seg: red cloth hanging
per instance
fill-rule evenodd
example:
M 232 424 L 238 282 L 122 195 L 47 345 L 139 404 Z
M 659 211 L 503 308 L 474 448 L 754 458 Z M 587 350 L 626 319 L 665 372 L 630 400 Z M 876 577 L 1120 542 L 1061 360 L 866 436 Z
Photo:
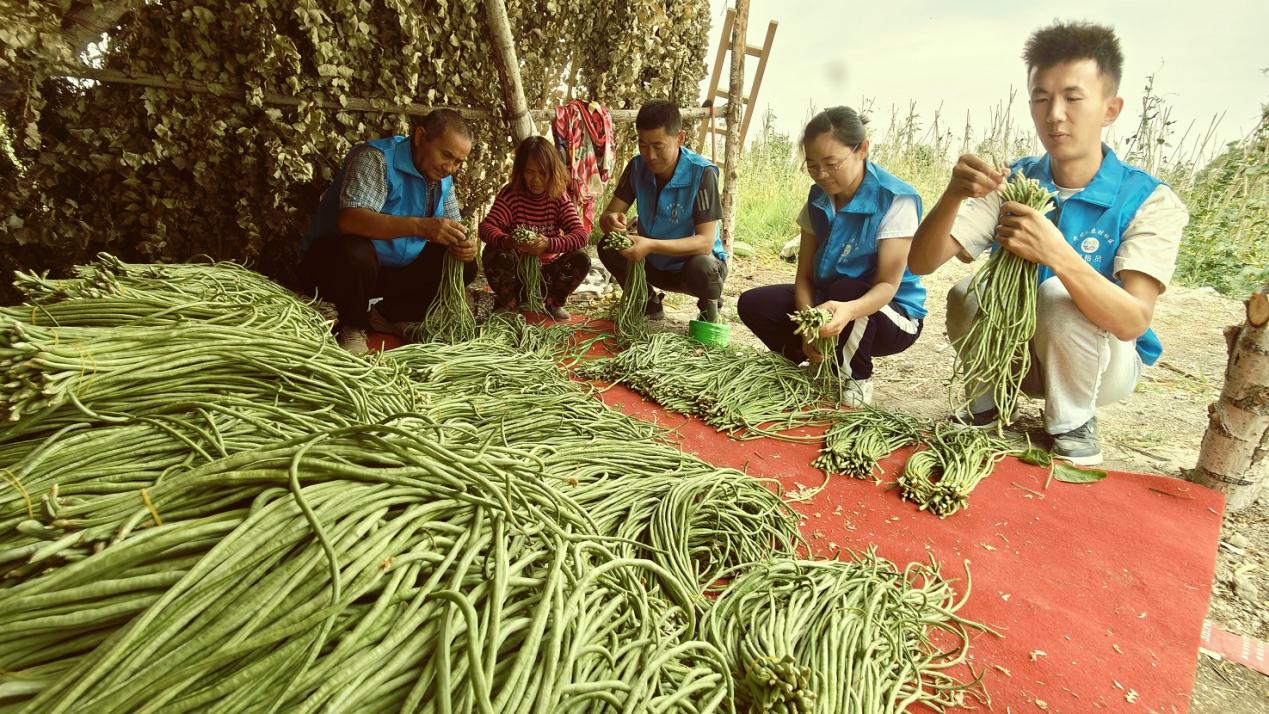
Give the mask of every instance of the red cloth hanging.
M 597 103 L 575 99 L 556 108 L 552 129 L 556 144 L 570 176 L 566 192 L 577 208 L 585 230 L 588 234 L 593 229 L 597 201 L 610 177 L 613 161 L 613 126 L 610 110 Z

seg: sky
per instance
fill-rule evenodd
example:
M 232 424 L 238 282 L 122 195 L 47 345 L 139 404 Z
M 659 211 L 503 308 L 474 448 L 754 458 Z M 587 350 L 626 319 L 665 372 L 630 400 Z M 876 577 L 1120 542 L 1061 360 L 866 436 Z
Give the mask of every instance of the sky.
M 1126 62 L 1120 90 L 1126 108 L 1113 129 L 1120 139 L 1130 135 L 1137 124 L 1146 76 L 1155 75 L 1154 86 L 1171 108 L 1178 135 L 1193 121 L 1196 133 L 1206 129 L 1215 115 L 1226 113 L 1217 128 L 1218 146 L 1243 136 L 1256 125 L 1262 103 L 1269 103 L 1269 42 L 1264 41 L 1269 22 L 1269 1 L 1209 0 L 1181 3 L 1168 0 L 1072 0 L 1059 4 L 989 0 L 848 2 L 844 0 L 750 0 L 749 44 L 761 45 L 770 19 L 779 22 L 747 140 L 757 136 L 762 115 L 769 106 L 775 113 L 775 130 L 798 135 L 812 105 L 819 108 L 841 104 L 859 108 L 864 99 L 872 101 L 874 141 L 889 122 L 892 106 L 906 110 L 913 100 L 925 126 L 938 110 L 941 123 L 950 123 L 957 137 L 963 132 L 968 110 L 972 125 L 985 128 L 991 108 L 1007 100 L 1011 87 L 1019 91 L 1012 112 L 1024 128 L 1032 127 L 1025 103 L 1025 71 L 1020 52 L 1029 33 L 1058 19 L 1091 21 L 1111 25 L 1119 35 Z M 710 0 L 713 16 L 707 64 L 712 72 L 727 0 Z M 746 58 L 747 74 L 752 78 L 756 58 Z M 719 84 L 726 88 L 728 68 L 725 64 Z

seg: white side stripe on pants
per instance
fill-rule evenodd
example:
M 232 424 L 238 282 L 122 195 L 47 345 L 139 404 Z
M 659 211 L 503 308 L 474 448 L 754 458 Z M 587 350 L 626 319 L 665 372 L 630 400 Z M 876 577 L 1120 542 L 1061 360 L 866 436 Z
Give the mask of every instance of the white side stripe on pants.
M 908 334 L 917 334 L 919 327 L 918 322 L 902 314 L 888 304 L 880 309 L 879 313 L 885 316 L 902 331 Z

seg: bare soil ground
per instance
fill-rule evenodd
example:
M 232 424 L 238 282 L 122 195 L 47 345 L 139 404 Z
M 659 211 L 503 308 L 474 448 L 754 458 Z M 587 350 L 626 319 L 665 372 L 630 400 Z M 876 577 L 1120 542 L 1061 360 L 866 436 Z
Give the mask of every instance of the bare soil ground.
M 1243 321 L 1242 304 L 1208 289 L 1173 286 L 1159 299 L 1153 324 L 1166 348 L 1160 363 L 1146 369 L 1131 399 L 1101 409 L 1099 423 L 1107 468 L 1177 477 L 1195 464 L 1207 419 L 1206 406 L 1218 397 L 1227 360 L 1222 328 Z M 1269 504 L 1264 500 L 1244 512 L 1225 515 L 1208 618 L 1231 632 L 1269 641 L 1269 610 L 1264 604 L 1269 595 Z M 945 294 L 956 281 L 969 273 L 970 267 L 950 264 L 924 281 L 930 296 L 923 335 L 907 353 L 878 360 L 874 380 L 876 404 L 929 418 L 947 414 L 947 382 L 952 366 L 952 350 L 945 334 Z M 1269 678 L 1250 669 L 1195 652 L 1199 664 L 1191 711 L 1203 714 L 1269 711 Z M 726 286 L 724 316 L 732 322 L 732 344 L 762 345 L 736 318 L 735 297 L 750 287 L 792 281 L 792 264 L 750 259 L 733 261 Z M 685 331 L 688 320 L 696 316 L 695 300 L 684 296 L 668 295 L 666 301 L 669 329 Z M 1039 402 L 1031 401 L 1023 406 L 1021 426 L 1040 444 L 1044 438 Z M 1235 589 L 1235 574 L 1243 576 L 1243 585 Z

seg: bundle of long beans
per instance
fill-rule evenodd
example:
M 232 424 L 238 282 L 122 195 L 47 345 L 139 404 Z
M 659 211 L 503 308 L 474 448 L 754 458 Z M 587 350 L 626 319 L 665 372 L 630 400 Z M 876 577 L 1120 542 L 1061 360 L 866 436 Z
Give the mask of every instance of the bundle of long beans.
M 476 322 L 464 280 L 464 263 L 447 251 L 443 261 L 441 281 L 436 294 L 422 321 L 416 324 L 405 336 L 412 341 L 426 341 L 452 343 L 472 339 L 476 333 Z
M 898 712 L 921 706 L 937 712 L 963 705 L 968 697 L 986 698 L 968 665 L 969 630 L 983 628 L 956 615 L 969 593 L 969 580 L 959 599 L 936 565 L 911 564 L 902 570 L 868 550 L 849 562 L 781 560 L 760 564 L 738 577 L 723 591 L 701 623 L 706 637 L 726 653 L 737 681 L 738 709 L 743 712 Z
M 717 429 L 739 437 L 772 435 L 781 430 L 827 421 L 829 403 L 820 385 L 780 355 L 748 349 L 730 350 L 709 349 L 684 336 L 671 333 L 655 333 L 634 342 L 616 355 L 580 364 L 576 371 L 582 377 L 625 384 L 669 410 L 698 417 Z
M 870 407 L 857 410 L 843 411 L 833 417 L 833 422 L 825 434 L 825 444 L 812 465 L 830 474 L 841 474 L 863 479 L 874 477 L 878 461 L 899 448 L 916 443 L 920 440 L 924 425 L 920 420 L 901 413 L 885 411 Z
M 541 267 L 541 261 L 540 256 L 517 252 L 518 257 L 517 268 L 517 276 L 522 287 L 525 300 L 523 307 L 528 311 L 540 314 L 546 312 L 544 283 Z M 537 233 L 524 227 L 518 227 L 510 233 L 511 242 L 521 246 L 535 244 L 541 240 L 541 236 Z
M 788 316 L 795 325 L 795 334 L 811 342 L 812 348 L 822 356 L 815 368 L 815 377 L 828 385 L 833 385 L 839 395 L 844 387 L 843 369 L 839 362 L 837 350 L 837 337 L 820 337 L 820 329 L 832 319 L 831 313 L 826 308 L 809 307 L 798 310 Z
M 649 291 L 646 279 L 646 261 L 630 261 L 627 265 L 627 276 L 623 285 L 621 299 L 613 308 L 611 315 L 617 334 L 618 340 L 624 344 L 639 340 L 649 333 L 645 311 L 649 296 Z M 601 249 L 618 251 L 631 247 L 632 241 L 624 231 L 609 231 L 600 240 L 599 245 Z
M 1021 393 L 1021 384 L 1030 367 L 1029 343 L 1034 335 L 1036 322 L 1037 265 L 1008 250 L 997 248 L 970 282 L 969 293 L 977 301 L 977 308 L 968 330 L 955 344 L 957 354 L 952 385 L 952 406 L 968 408 L 979 395 L 990 394 L 1000 414 L 1002 427 L 1010 422 Z M 1051 194 L 1035 180 L 1015 172 L 1001 193 L 1002 201 L 1022 203 L 1045 214 L 1052 210 Z
M 191 405 L 246 399 L 264 405 L 286 405 L 285 411 L 301 414 L 325 414 L 326 424 L 373 422 L 387 415 L 416 408 L 415 396 L 391 367 L 341 353 L 331 339 L 306 340 L 248 329 L 195 323 L 177 327 L 111 328 L 53 328 L 31 325 L 0 316 L 0 369 L 8 380 L 0 386 L 0 420 L 11 424 L 0 429 L 0 441 L 84 421 L 103 423 L 191 410 Z
M 953 514 L 967 505 L 969 495 L 976 486 L 993 471 L 995 464 L 1007 456 L 1018 452 L 1015 446 L 982 430 L 946 422 L 936 425 L 930 438 L 926 440 L 926 448 L 916 451 L 908 460 L 898 482 L 904 499 L 915 502 L 921 510 L 927 510 L 942 518 Z

